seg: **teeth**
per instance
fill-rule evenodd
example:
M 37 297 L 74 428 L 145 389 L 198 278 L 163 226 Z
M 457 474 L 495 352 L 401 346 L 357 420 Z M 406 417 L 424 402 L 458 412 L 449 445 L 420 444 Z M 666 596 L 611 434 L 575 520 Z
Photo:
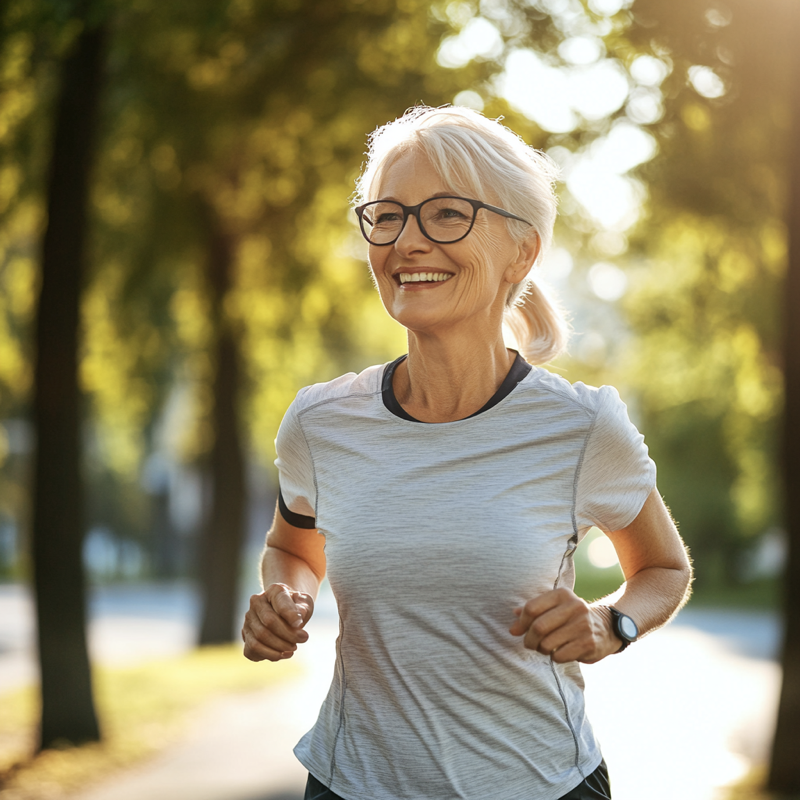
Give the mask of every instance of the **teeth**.
M 401 284 L 404 284 L 410 282 L 438 282 L 445 281 L 452 277 L 452 275 L 445 273 L 421 272 L 419 273 L 400 273 L 398 277 Z

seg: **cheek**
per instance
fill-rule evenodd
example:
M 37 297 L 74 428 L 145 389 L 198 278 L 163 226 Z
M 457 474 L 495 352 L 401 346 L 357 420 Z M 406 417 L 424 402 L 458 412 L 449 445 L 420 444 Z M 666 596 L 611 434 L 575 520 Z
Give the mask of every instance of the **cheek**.
M 375 248 L 378 252 L 374 253 L 370 251 L 368 255 L 368 265 L 371 282 L 381 298 L 382 302 L 387 303 L 392 293 L 392 289 L 394 285 L 394 280 L 387 274 L 386 267 L 386 258 L 383 252 L 379 248 Z
M 469 259 L 469 264 L 475 275 L 477 286 L 485 287 L 496 290 L 504 269 L 498 265 L 504 264 L 506 241 L 490 229 L 479 229 L 472 232 L 469 236 L 474 236 L 471 242 L 471 253 Z
M 368 265 L 373 282 L 377 285 L 384 276 L 384 272 L 383 268 L 385 261 L 384 254 L 377 248 L 370 248 L 368 255 Z

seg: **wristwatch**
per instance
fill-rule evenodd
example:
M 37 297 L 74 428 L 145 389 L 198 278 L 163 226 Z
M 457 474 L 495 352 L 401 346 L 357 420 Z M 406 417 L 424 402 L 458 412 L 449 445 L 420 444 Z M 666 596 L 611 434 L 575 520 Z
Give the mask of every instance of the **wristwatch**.
M 611 616 L 612 629 L 614 634 L 623 642 L 617 653 L 621 652 L 637 639 L 639 634 L 638 627 L 632 618 L 622 613 L 614 607 L 608 606 Z

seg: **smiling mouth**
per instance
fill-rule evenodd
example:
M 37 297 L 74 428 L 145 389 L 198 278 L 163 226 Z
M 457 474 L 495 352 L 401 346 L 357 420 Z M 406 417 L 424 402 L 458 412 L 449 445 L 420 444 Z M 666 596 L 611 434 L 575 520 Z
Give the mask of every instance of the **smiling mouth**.
M 395 275 L 395 279 L 402 285 L 408 283 L 434 283 L 448 281 L 453 275 L 448 273 L 432 272 L 405 273 L 401 272 Z

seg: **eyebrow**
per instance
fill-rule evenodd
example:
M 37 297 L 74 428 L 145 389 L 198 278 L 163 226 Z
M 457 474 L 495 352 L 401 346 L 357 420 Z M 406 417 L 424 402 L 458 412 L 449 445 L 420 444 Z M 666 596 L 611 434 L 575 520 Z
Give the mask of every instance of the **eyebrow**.
M 431 199 L 438 197 L 462 197 L 453 193 L 452 191 L 441 191 L 429 196 L 426 200 Z M 379 198 L 371 202 L 395 202 L 399 204 L 403 205 L 398 199 L 393 196 L 388 196 Z

